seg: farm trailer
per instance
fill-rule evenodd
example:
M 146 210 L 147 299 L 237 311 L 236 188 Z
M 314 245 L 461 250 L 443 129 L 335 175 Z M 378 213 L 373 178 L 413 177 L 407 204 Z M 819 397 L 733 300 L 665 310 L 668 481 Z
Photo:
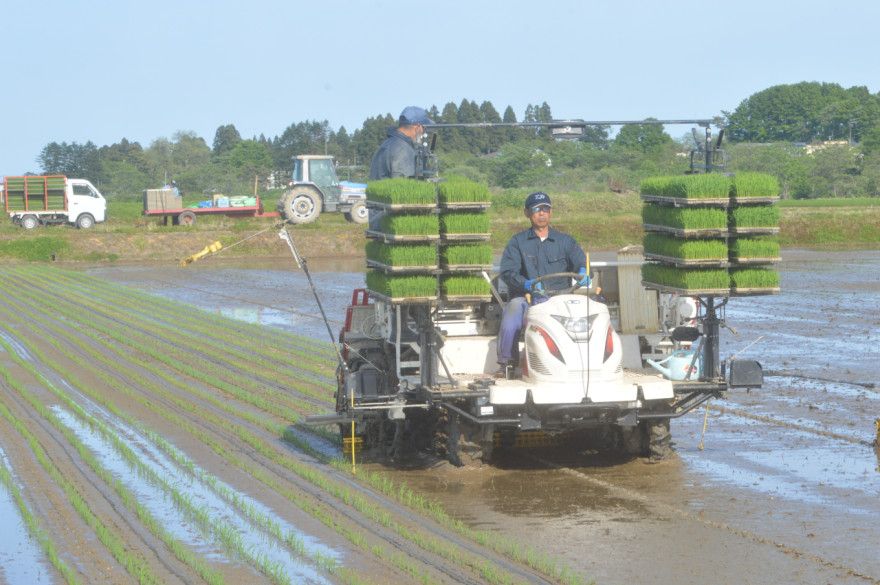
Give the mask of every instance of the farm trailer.
M 163 225 L 167 225 L 170 217 L 173 225 L 192 226 L 199 215 L 221 215 L 231 217 L 279 217 L 279 212 L 268 212 L 264 211 L 262 200 L 259 196 L 251 198 L 256 202 L 252 205 L 232 205 L 229 198 L 217 198 L 219 205 L 197 208 L 183 207 L 182 198 L 172 189 L 149 189 L 144 191 L 144 202 L 143 216 L 161 218 Z

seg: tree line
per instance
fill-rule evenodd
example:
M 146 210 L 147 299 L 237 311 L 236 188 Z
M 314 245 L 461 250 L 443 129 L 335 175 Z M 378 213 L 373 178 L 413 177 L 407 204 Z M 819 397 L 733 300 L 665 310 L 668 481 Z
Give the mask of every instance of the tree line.
M 364 179 L 373 153 L 397 120 L 389 113 L 370 117 L 351 133 L 343 126 L 334 130 L 327 120 L 292 122 L 279 136 L 243 138 L 233 123 L 217 127 L 211 143 L 192 132 L 178 132 L 170 138 L 156 138 L 147 147 L 124 138 L 110 145 L 51 142 L 42 149 L 38 158 L 42 171 L 91 179 L 110 197 L 136 196 L 144 189 L 175 180 L 186 194 L 214 191 L 238 193 L 251 191 L 255 177 L 289 177 L 292 157 L 298 154 L 329 154 L 337 158 L 343 178 Z M 758 170 L 777 174 L 788 197 L 875 195 L 880 189 L 880 96 L 862 87 L 844 88 L 836 84 L 805 82 L 771 87 L 746 98 L 733 112 L 721 112 L 730 156 L 729 170 Z M 546 127 L 438 128 L 437 154 L 444 174 L 461 174 L 500 187 L 535 187 L 577 190 L 633 190 L 646 175 L 687 171 L 687 150 L 695 146 L 689 136 L 673 139 L 657 124 L 634 124 L 621 127 L 612 138 L 611 127 L 591 126 L 579 140 L 556 141 Z M 464 100 L 427 108 L 432 119 L 439 123 L 548 122 L 554 118 L 547 102 L 527 106 L 520 119 L 509 105 L 500 113 L 490 101 Z M 839 143 L 807 149 L 803 145 L 830 141 Z

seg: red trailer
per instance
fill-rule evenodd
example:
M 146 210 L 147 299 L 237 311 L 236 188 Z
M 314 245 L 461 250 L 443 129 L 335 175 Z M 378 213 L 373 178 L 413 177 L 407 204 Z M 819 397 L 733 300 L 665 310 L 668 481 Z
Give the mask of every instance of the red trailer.
M 264 212 L 263 204 L 260 197 L 255 197 L 255 205 L 216 205 L 209 207 L 191 207 L 183 208 L 180 196 L 171 195 L 171 190 L 147 190 L 144 197 L 143 216 L 162 218 L 163 225 L 167 225 L 170 217 L 173 225 L 192 226 L 199 215 L 222 215 L 232 217 L 279 217 L 278 211 Z M 227 202 L 229 198 L 225 198 Z

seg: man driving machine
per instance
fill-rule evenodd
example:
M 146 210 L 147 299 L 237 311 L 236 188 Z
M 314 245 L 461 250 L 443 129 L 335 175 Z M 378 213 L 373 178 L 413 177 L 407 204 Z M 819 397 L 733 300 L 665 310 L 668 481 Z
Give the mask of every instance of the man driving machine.
M 564 288 L 570 284 L 566 276 L 535 283 L 535 280 L 547 275 L 565 272 L 579 273 L 578 286 L 587 287 L 591 284 L 586 268 L 586 255 L 578 243 L 570 236 L 551 227 L 552 207 L 550 198 L 545 192 L 533 192 L 525 199 L 524 214 L 530 220 L 531 226 L 513 236 L 504 250 L 500 265 L 500 277 L 507 284 L 511 299 L 504 306 L 497 343 L 497 360 L 500 367 L 495 377 L 511 377 L 512 369 L 518 358 L 518 341 L 529 305 L 526 295 L 531 295 L 533 303 L 543 302 L 545 285 L 550 290 Z

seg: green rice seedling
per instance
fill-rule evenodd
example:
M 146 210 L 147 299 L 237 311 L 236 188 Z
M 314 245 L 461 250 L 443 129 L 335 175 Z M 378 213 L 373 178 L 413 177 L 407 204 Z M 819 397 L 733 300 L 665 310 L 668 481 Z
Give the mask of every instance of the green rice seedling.
M 741 206 L 730 209 L 730 215 L 731 225 L 738 228 L 757 227 L 778 227 L 780 214 L 778 208 L 772 205 L 754 205 L 752 206 Z
M 772 269 L 762 268 L 745 268 L 743 269 L 735 269 L 730 271 L 730 282 L 731 286 L 737 289 L 778 288 L 780 283 L 778 272 Z
M 437 283 L 436 278 L 430 276 L 416 275 L 387 275 L 377 271 L 369 270 L 366 275 L 367 288 L 382 295 L 392 298 L 429 297 L 437 295 Z
M 670 257 L 679 258 L 686 260 L 711 259 L 726 260 L 728 255 L 728 248 L 724 240 L 717 239 L 699 240 L 684 240 L 666 235 L 647 233 L 644 238 L 644 252 Z
M 649 204 L 645 204 L 642 210 L 643 222 L 648 224 L 680 229 L 727 229 L 727 211 L 719 208 L 678 208 Z
M 460 276 L 449 276 L 442 279 L 442 290 L 445 295 L 450 296 L 484 296 L 490 294 L 490 285 L 482 276 L 466 275 Z
M 437 264 L 437 255 L 436 246 L 429 244 L 387 244 L 376 241 L 370 241 L 365 245 L 367 258 L 389 266 L 432 266 Z
M 434 184 L 423 181 L 416 181 L 406 178 L 390 178 L 369 183 L 366 190 L 367 198 L 370 200 L 388 204 L 436 204 L 436 194 Z
M 485 213 L 452 212 L 441 214 L 440 221 L 442 232 L 448 234 L 479 234 L 488 233 L 490 229 L 490 223 L 489 216 Z
M 681 176 L 653 177 L 643 180 L 639 187 L 642 194 L 669 197 L 680 197 L 690 199 L 709 199 L 728 198 L 730 190 L 730 179 L 724 175 L 714 174 L 697 174 Z
M 451 244 L 442 248 L 441 252 L 443 259 L 447 265 L 488 265 L 492 263 L 492 249 L 490 245 L 478 244 Z
M 643 264 L 642 269 L 642 277 L 644 281 L 676 288 L 690 290 L 711 290 L 728 289 L 730 285 L 727 269 L 681 268 L 655 264 Z
M 777 197 L 780 192 L 780 186 L 776 177 L 772 175 L 761 173 L 737 173 L 733 178 L 732 182 L 731 195 L 739 197 Z
M 754 238 L 737 238 L 732 241 L 730 245 L 731 255 L 737 258 L 778 258 L 780 254 L 780 247 L 778 239 L 774 237 L 756 237 Z
M 438 189 L 439 202 L 446 203 L 477 202 L 486 202 L 490 200 L 490 197 L 487 185 L 475 182 L 465 178 L 457 177 L 450 178 L 445 182 L 439 184 Z
M 437 216 L 433 214 L 411 214 L 407 215 L 385 215 L 380 219 L 381 231 L 388 234 L 397 235 L 415 235 L 422 236 L 439 234 L 439 221 Z

